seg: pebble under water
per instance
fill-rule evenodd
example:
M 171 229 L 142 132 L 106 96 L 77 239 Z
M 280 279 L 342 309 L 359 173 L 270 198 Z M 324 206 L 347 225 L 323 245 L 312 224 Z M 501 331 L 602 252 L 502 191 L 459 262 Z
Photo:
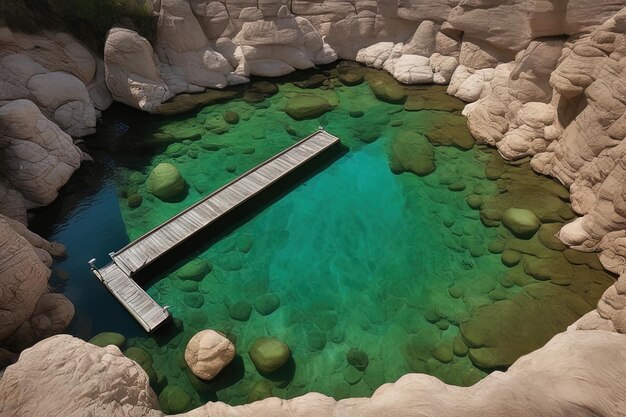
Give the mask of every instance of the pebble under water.
M 383 72 L 353 67 L 343 70 L 364 74 L 366 82 L 351 86 L 340 83 L 341 67 L 318 73 L 305 73 L 277 82 L 279 91 L 271 96 L 265 83 L 238 91 L 236 97 L 208 105 L 183 116 L 147 118 L 125 108 L 107 119 L 94 145 L 116 136 L 118 145 L 96 153 L 97 159 L 115 165 L 88 207 L 72 211 L 50 237 L 66 242 L 70 258 L 54 266 L 71 273 L 61 289 L 78 307 L 72 333 L 88 338 L 106 329 L 126 334 L 126 346 L 148 352 L 141 364 L 147 369 L 165 411 L 182 411 L 214 399 L 237 405 L 272 395 L 287 399 L 313 391 L 339 398 L 371 395 L 378 387 L 410 372 L 426 372 L 448 383 L 465 386 L 473 384 L 494 369 L 504 369 L 518 357 L 544 344 L 550 337 L 593 308 L 602 291 L 614 281 L 594 256 L 565 249 L 553 236 L 561 224 L 573 218 L 566 190 L 550 179 L 533 174 L 526 162 L 507 166 L 493 150 L 474 146 L 460 111 L 464 105 L 437 87 L 402 87 Z M 106 253 L 122 247 L 127 234 L 131 241 L 254 166 L 316 130 L 320 125 L 340 138 L 349 151 L 329 161 L 323 169 L 231 227 L 146 284 L 147 291 L 160 305 L 169 305 L 176 325 L 151 337 L 142 334 L 86 268 L 86 260 L 96 255 L 105 263 Z M 237 357 L 213 382 L 200 381 L 188 371 L 183 356 L 187 341 L 198 331 L 209 328 L 222 331 L 236 344 Z M 146 178 L 160 161 L 175 165 L 189 186 L 186 195 L 175 202 L 164 202 L 147 192 Z M 291 360 L 272 375 L 261 375 L 247 354 L 256 338 L 273 335 L 291 348 Z M 529 208 L 544 223 L 532 240 L 517 239 L 499 223 L 503 211 L 510 207 Z M 296 121 L 282 109 L 299 93 L 328 102 L 328 111 L 316 118 Z M 89 239 L 85 219 L 109 219 L 96 234 L 110 236 L 105 242 Z M 435 171 L 426 175 L 430 162 L 429 153 L 434 157 Z M 108 323 L 102 316 L 103 309 L 113 312 Z M 417 143 L 402 139 L 418 133 Z M 200 271 L 188 280 L 189 270 Z

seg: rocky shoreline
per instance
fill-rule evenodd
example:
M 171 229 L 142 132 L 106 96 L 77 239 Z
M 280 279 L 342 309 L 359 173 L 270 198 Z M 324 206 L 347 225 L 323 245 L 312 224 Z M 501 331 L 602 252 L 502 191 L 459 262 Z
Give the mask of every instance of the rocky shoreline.
M 344 58 L 387 71 L 403 83 L 449 84 L 448 93 L 469 103 L 464 110 L 471 132 L 478 141 L 496 147 L 505 160 L 529 160 L 534 171 L 554 177 L 570 189 L 573 209 L 582 216 L 561 229 L 558 237 L 570 248 L 599 253 L 603 267 L 621 276 L 626 262 L 624 194 L 626 181 L 622 140 L 626 135 L 626 64 L 626 1 L 599 4 L 583 1 L 543 2 L 533 8 L 512 0 L 497 5 L 484 1 L 451 5 L 448 1 L 315 2 L 294 0 L 289 7 L 279 2 L 229 2 L 181 0 L 161 0 L 153 3 L 158 32 L 154 45 L 131 29 L 115 28 L 108 33 L 103 61 L 67 34 L 27 35 L 0 28 L 0 164 L 4 167 L 0 179 L 0 227 L 2 231 L 0 283 L 22 297 L 0 299 L 3 310 L 0 340 L 16 352 L 64 329 L 74 315 L 71 303 L 60 294 L 50 294 L 47 285 L 51 256 L 63 256 L 63 249 L 27 231 L 27 209 L 48 205 L 82 162 L 90 159 L 76 139 L 95 132 L 98 115 L 115 100 L 147 112 L 172 111 L 171 97 L 248 82 L 250 75 L 277 76 Z M 571 326 L 572 331 L 595 329 L 621 333 L 626 329 L 624 277 L 606 291 L 595 310 Z M 568 332 L 526 358 L 546 358 L 550 352 L 580 343 L 581 351 L 592 345 L 603 355 L 623 355 L 616 341 L 623 337 L 600 332 Z M 562 411 L 577 400 L 574 389 L 563 398 L 541 410 L 556 415 L 585 415 L 582 410 Z M 287 409 L 293 404 L 306 404 L 314 395 L 274 405 Z M 619 394 L 607 391 L 597 397 L 613 398 L 618 405 Z M 389 392 L 401 391 L 412 384 L 397 383 Z M 603 362 L 594 370 L 619 371 Z M 618 415 L 624 412 L 619 406 L 601 415 Z M 62 336 L 42 343 L 64 344 Z M 419 381 L 428 377 L 410 376 L 401 379 Z M 208 405 L 203 415 L 211 415 L 213 405 Z M 0 410 L 14 410 L 8 401 Z M 534 360 L 521 359 L 519 368 Z M 137 410 L 126 415 L 146 415 Z M 8 351 L 1 358 L 14 359 Z M 0 384 L 8 384 L 6 374 Z

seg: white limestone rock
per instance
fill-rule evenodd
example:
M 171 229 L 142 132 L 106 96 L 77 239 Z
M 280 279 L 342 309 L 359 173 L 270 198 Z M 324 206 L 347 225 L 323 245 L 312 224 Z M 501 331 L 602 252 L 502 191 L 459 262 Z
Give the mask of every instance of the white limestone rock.
M 417 55 L 402 55 L 396 62 L 393 76 L 399 81 L 406 84 L 427 84 L 433 82 L 433 72 L 431 68 L 429 58 Z
M 207 380 L 211 380 L 227 365 L 231 362 L 235 355 L 235 346 L 222 334 L 213 330 L 203 330 L 192 337 L 185 350 L 185 360 L 193 374 L 202 379 Z
M 114 99 L 135 108 L 149 112 L 155 112 L 161 104 L 173 96 L 168 86 L 161 77 L 153 51 L 152 47 L 148 41 L 132 30 L 119 28 L 114 28 L 109 31 L 105 45 L 104 58 L 106 83 Z M 186 89 L 186 84 L 178 90 Z

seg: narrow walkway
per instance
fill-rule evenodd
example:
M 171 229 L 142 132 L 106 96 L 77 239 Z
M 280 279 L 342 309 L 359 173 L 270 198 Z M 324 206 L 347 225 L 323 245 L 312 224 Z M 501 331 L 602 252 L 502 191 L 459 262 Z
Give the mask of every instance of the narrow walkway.
M 222 216 L 236 208 L 300 166 L 311 160 L 328 149 L 339 143 L 338 138 L 321 129 L 250 170 L 164 223 L 150 231 L 116 252 L 110 254 L 113 262 L 101 269 L 96 269 L 92 264 L 92 270 L 118 300 L 139 322 L 148 332 L 153 331 L 169 317 L 167 310 L 162 308 L 131 279 L 133 275 L 217 220 Z

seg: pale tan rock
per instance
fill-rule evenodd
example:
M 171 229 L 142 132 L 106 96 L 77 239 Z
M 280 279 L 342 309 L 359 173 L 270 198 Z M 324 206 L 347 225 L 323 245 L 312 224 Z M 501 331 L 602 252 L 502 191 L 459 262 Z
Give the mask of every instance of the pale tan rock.
M 119 349 L 113 345 L 100 348 L 68 335 L 60 335 L 47 339 L 22 353 L 17 363 L 8 367 L 0 380 L 0 409 L 5 416 L 72 416 L 160 417 L 164 414 L 157 410 L 158 404 L 157 397 L 151 389 L 147 375 L 139 365 L 123 356 Z
M 433 72 L 430 65 L 430 59 L 423 56 L 406 54 L 401 56 L 397 61 L 395 65 L 393 76 L 399 81 L 406 84 L 427 84 L 433 82 Z
M 161 77 L 153 51 L 152 47 L 147 40 L 131 30 L 119 28 L 114 28 L 109 31 L 105 44 L 104 59 L 107 86 L 114 99 L 135 108 L 149 112 L 155 112 L 162 103 L 173 96 L 168 86 Z
M 433 22 L 428 20 L 424 20 L 419 25 L 412 37 L 404 43 L 403 54 L 410 55 L 418 55 L 426 57 L 430 57 L 435 52 L 436 46 L 436 36 L 439 31 L 439 26 Z
M 72 174 L 80 165 L 82 153 L 73 143 L 71 138 L 57 126 L 42 115 L 37 106 L 28 100 L 16 100 L 0 107 L 0 160 L 3 166 L 4 175 L 13 188 L 19 191 L 24 198 L 28 208 L 51 203 L 56 197 L 60 188 L 65 184 Z
M 227 365 L 231 362 L 235 355 L 235 346 L 222 334 L 213 330 L 203 330 L 192 337 L 185 350 L 185 361 L 195 376 L 205 380 L 211 380 Z
M 596 330 L 565 332 L 557 335 L 542 348 L 517 360 L 506 372 L 494 372 L 473 386 L 465 388 L 447 385 L 434 377 L 421 374 L 404 375 L 396 383 L 383 385 L 369 398 L 355 398 L 338 401 L 320 394 L 312 393 L 289 400 L 270 398 L 245 405 L 234 407 L 214 401 L 180 416 L 185 417 L 221 416 L 225 417 L 340 416 L 350 417 L 399 416 L 453 416 L 457 415 L 482 417 L 550 415 L 556 417 L 599 415 L 622 415 L 626 410 L 626 396 L 621 377 L 626 371 L 626 363 L 622 360 L 626 352 L 626 335 Z M 122 356 L 115 346 L 100 348 L 69 336 L 55 336 L 24 352 L 17 363 L 8 367 L 0 382 L 0 391 L 7 394 L 0 397 L 0 407 L 7 416 L 23 415 L 25 411 L 37 416 L 83 416 L 86 412 L 93 416 L 163 416 L 157 409 L 156 397 L 149 386 L 146 374 L 137 364 Z M 53 381 L 44 391 L 40 386 L 48 381 Z

